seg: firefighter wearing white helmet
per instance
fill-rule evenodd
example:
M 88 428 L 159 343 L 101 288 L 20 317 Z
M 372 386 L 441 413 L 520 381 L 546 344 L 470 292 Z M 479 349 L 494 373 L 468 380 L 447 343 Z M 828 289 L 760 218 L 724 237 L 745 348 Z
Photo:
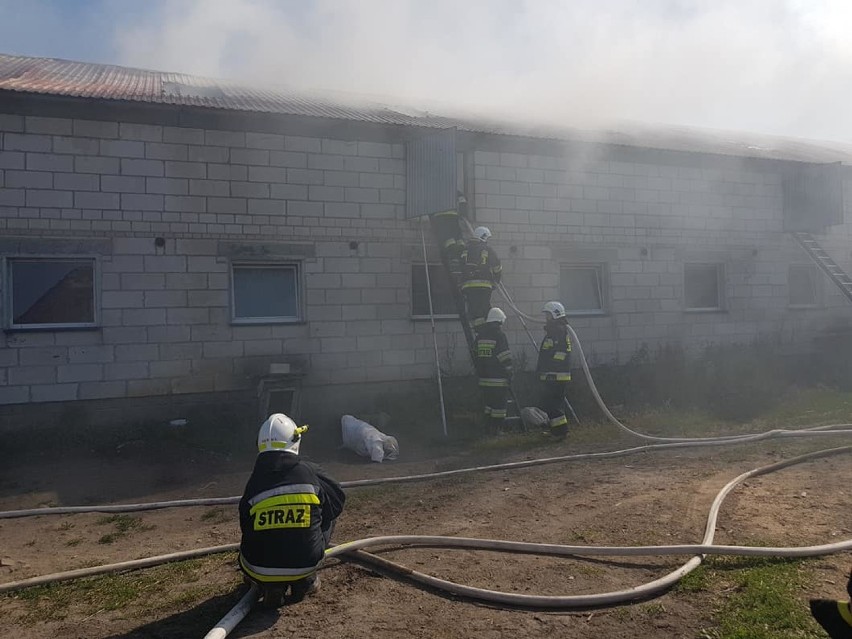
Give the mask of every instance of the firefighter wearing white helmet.
M 499 308 L 491 308 L 487 313 L 485 323 L 478 328 L 474 346 L 475 365 L 483 398 L 484 414 L 491 430 L 496 433 L 504 429 L 507 415 L 507 405 L 513 371 L 512 357 L 506 336 L 501 329 L 506 320 L 506 314 Z
M 543 306 L 542 311 L 545 315 L 545 336 L 540 345 L 536 370 L 539 376 L 541 392 L 541 407 L 548 414 L 550 433 L 557 438 L 565 438 L 568 428 L 568 420 L 565 413 L 565 395 L 568 383 L 571 379 L 571 358 L 572 344 L 568 334 L 566 313 L 563 305 L 557 301 L 550 301 Z
M 494 287 L 501 282 L 502 267 L 499 259 L 493 249 L 487 245 L 487 241 L 492 235 L 490 229 L 484 226 L 478 226 L 473 233 L 473 238 L 468 241 L 461 258 L 463 272 L 461 290 L 466 302 L 468 318 L 472 326 L 476 328 L 485 322 L 488 311 L 491 307 L 491 295 Z
M 299 450 L 302 437 L 309 427 L 299 426 L 287 415 L 277 413 L 269 416 L 261 426 L 257 436 L 258 453 L 254 467 L 239 504 L 241 536 L 239 564 L 246 577 L 261 585 L 263 604 L 268 607 L 279 607 L 290 589 L 289 601 L 297 601 L 318 589 L 319 579 L 316 572 L 322 561 L 337 519 L 344 507 L 345 495 L 340 485 L 316 465 L 300 457 Z

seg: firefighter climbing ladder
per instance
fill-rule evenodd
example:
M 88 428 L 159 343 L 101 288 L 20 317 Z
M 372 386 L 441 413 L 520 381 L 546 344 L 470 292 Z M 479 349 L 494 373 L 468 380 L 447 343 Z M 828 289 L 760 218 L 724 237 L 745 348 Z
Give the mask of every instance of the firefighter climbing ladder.
M 792 235 L 797 242 L 806 252 L 815 264 L 831 279 L 849 301 L 852 301 L 852 279 L 831 257 L 822 247 L 812 234 L 805 232 L 793 232 Z
M 443 238 L 437 233 L 433 224 L 434 218 L 430 218 L 430 224 L 433 231 L 433 236 L 439 249 L 441 257 L 441 262 L 449 282 L 452 297 L 465 337 L 471 362 L 475 366 L 474 342 L 475 338 L 468 315 L 464 297 L 461 292 L 461 283 L 450 267 L 446 251 L 440 250 Z M 520 407 L 511 388 L 507 406 L 509 413 L 505 420 L 508 425 L 514 425 L 519 428 L 522 424 L 520 416 Z M 427 282 L 427 288 L 431 286 L 429 277 L 428 262 L 425 267 Z M 429 292 L 430 304 L 430 314 L 432 314 L 431 287 Z M 424 261 L 426 261 L 426 251 L 424 245 Z

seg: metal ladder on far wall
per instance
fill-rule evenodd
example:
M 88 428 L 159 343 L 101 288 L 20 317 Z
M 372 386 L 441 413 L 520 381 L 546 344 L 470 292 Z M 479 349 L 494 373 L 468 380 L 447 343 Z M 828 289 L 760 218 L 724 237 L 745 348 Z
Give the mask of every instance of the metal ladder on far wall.
M 797 242 L 817 265 L 835 284 L 849 301 L 852 302 L 852 279 L 828 254 L 810 232 L 793 232 L 792 235 Z

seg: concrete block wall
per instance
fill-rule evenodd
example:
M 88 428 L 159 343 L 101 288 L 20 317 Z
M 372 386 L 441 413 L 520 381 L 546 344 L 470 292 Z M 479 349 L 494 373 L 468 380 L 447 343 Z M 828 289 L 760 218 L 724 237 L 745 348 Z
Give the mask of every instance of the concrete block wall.
M 429 324 L 411 321 L 411 264 L 420 241 L 416 223 L 404 220 L 405 168 L 404 145 L 366 140 L 350 140 L 84 120 L 3 115 L 0 119 L 0 251 L 4 255 L 72 253 L 75 241 L 102 239 L 97 258 L 100 275 L 100 329 L 79 331 L 5 332 L 0 339 L 0 404 L 252 390 L 270 362 L 294 360 L 307 364 L 306 386 L 426 378 L 434 373 L 434 361 Z M 249 247 L 268 244 L 295 247 L 304 285 L 304 321 L 293 324 L 235 325 L 230 320 L 230 245 Z M 457 322 L 441 322 L 438 331 L 449 346 L 462 336 Z
M 812 309 L 789 309 L 787 275 L 789 264 L 808 264 L 808 257 L 783 230 L 781 177 L 775 164 L 733 159 L 716 161 L 713 169 L 660 163 L 658 153 L 647 160 L 619 161 L 603 155 L 561 156 L 479 151 L 474 153 L 476 220 L 492 227 L 494 244 L 504 261 L 505 282 L 522 309 L 538 316 L 543 301 L 559 298 L 559 264 L 605 264 L 607 312 L 599 316 L 578 316 L 570 319 L 589 355 L 598 361 L 625 360 L 645 343 L 652 348 L 669 342 L 694 347 L 720 342 L 748 342 L 760 335 L 773 334 L 803 346 L 822 328 L 849 321 L 849 303 L 822 274 L 822 306 Z M 683 282 L 684 262 L 720 262 L 724 269 L 724 311 L 699 313 L 684 311 Z M 846 222 L 818 239 L 843 268 L 852 268 L 849 250 L 852 228 L 847 210 Z M 510 337 L 515 349 L 534 357 L 532 346 L 515 321 Z
M 404 220 L 405 178 L 404 146 L 371 139 L 353 140 L 90 120 L 0 115 L 0 254 L 71 254 L 81 245 L 97 257 L 100 279 L 100 328 L 81 331 L 4 332 L 0 341 L 0 404 L 250 392 L 271 361 L 302 361 L 308 372 L 304 383 L 316 395 L 329 385 L 364 383 L 383 389 L 392 381 L 429 378 L 435 369 L 430 324 L 411 320 L 411 263 L 420 261 L 418 223 Z M 494 244 L 503 259 L 506 284 L 523 310 L 537 315 L 543 301 L 559 297 L 559 263 L 605 263 L 607 274 L 607 314 L 570 320 L 595 360 L 625 359 L 644 343 L 742 341 L 773 331 L 801 341 L 848 313 L 845 300 L 827 284 L 822 308 L 793 311 L 787 308 L 787 264 L 806 262 L 806 257 L 781 231 L 781 183 L 778 173 L 735 161 L 714 170 L 650 161 L 475 151 L 471 181 L 476 220 L 493 227 Z M 230 313 L 230 267 L 235 247 L 277 246 L 299 263 L 303 280 L 304 318 L 295 324 L 234 325 Z M 704 314 L 683 312 L 683 262 L 720 260 L 725 266 L 725 312 Z M 457 373 L 469 372 L 463 337 L 456 321 L 438 321 L 439 352 L 445 367 Z M 834 227 L 823 245 L 848 269 L 850 224 Z M 515 354 L 533 365 L 536 355 L 516 320 L 508 327 Z

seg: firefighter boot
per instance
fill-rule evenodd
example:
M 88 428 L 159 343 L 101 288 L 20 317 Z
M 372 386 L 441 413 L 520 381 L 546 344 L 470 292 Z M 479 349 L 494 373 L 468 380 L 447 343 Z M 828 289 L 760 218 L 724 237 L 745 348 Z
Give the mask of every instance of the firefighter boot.
M 811 614 L 824 629 L 832 639 L 852 639 L 852 572 L 851 570 L 847 584 L 847 592 L 850 597 L 850 602 L 843 601 L 820 599 L 814 599 L 810 601 Z
M 279 609 L 283 604 L 287 589 L 287 585 L 271 584 L 261 586 L 261 591 L 262 595 L 261 602 L 262 607 L 269 609 Z
M 307 595 L 316 593 L 320 588 L 320 581 L 318 573 L 297 581 L 291 583 L 291 602 L 295 603 L 303 600 Z
M 828 634 L 831 639 L 852 639 L 852 613 L 849 602 L 844 601 L 821 599 L 813 599 L 809 601 L 812 616 Z

